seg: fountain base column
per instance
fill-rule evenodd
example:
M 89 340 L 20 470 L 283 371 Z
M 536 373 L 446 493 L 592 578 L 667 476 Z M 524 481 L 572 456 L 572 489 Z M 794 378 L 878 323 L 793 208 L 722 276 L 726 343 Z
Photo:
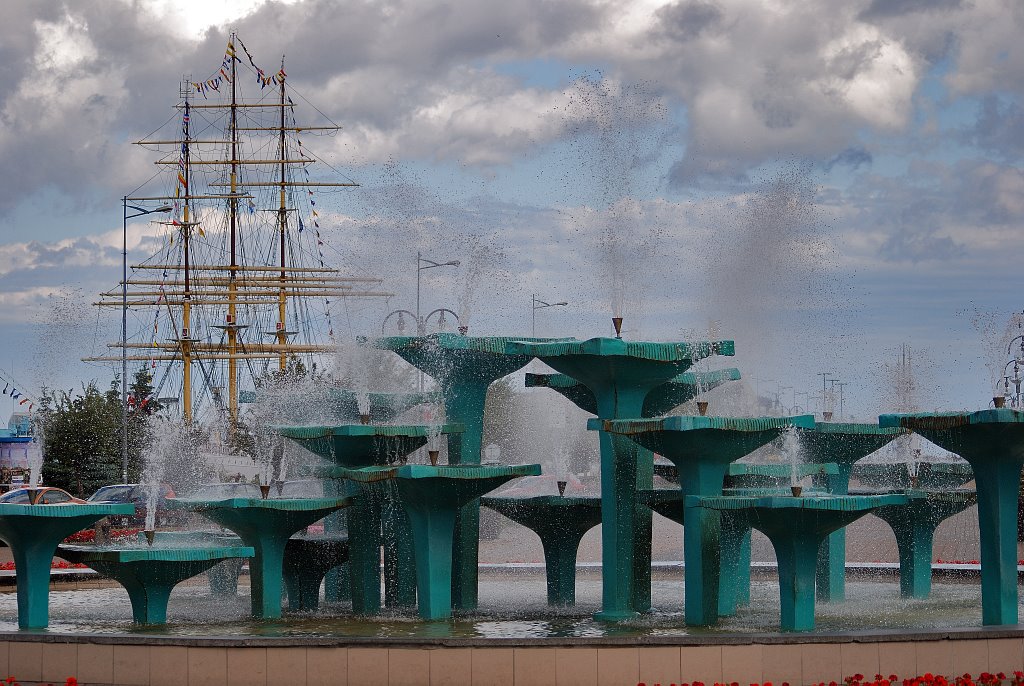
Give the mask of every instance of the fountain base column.
M 780 590 L 780 627 L 782 631 L 805 631 L 813 629 L 815 625 L 815 580 L 819 548 L 822 543 L 820 537 L 802 536 L 771 537 L 777 558 Z
M 379 614 L 381 607 L 381 581 L 380 568 L 382 537 L 381 530 L 381 497 L 371 489 L 363 489 L 347 513 L 350 550 L 349 564 L 351 580 L 351 593 L 353 613 L 361 615 L 370 615 Z
M 542 539 L 546 571 L 547 596 L 549 605 L 567 607 L 575 605 L 576 562 L 579 544 L 582 536 L 574 537 L 570 535 L 556 540 L 550 537 L 546 540 Z
M 452 543 L 456 522 L 455 509 L 422 507 L 410 505 L 407 501 L 406 506 L 416 543 L 415 555 L 419 616 L 427 620 L 443 619 L 451 616 L 452 602 L 451 592 L 452 566 Z
M 818 560 L 816 568 L 816 593 L 818 600 L 825 602 L 841 602 L 845 600 L 845 572 L 846 550 L 846 534 L 845 529 L 841 529 L 829 535 L 821 544 L 818 554 Z
M 723 512 L 721 522 L 721 541 L 718 613 L 720 617 L 734 616 L 739 605 L 749 605 L 751 576 L 751 537 L 752 529 L 744 515 L 730 512 Z

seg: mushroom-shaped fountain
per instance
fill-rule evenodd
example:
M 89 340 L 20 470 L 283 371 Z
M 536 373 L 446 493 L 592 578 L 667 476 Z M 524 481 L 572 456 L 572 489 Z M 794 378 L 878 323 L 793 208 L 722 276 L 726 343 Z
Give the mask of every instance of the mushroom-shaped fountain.
M 897 428 L 882 428 L 875 424 L 857 423 L 822 422 L 800 433 L 801 448 L 807 461 L 821 463 L 835 463 L 838 467 L 838 473 L 814 476 L 813 483 L 817 486 L 825 488 L 830 494 L 848 494 L 850 477 L 854 463 L 878 450 L 907 431 Z M 825 542 L 820 553 L 816 591 L 819 600 L 830 601 L 842 601 L 845 597 L 845 565 L 846 543 L 845 528 L 838 528 Z
M 814 419 L 810 414 L 792 417 L 731 418 L 680 416 L 657 419 L 591 420 L 587 427 L 631 439 L 640 445 L 671 460 L 678 469 L 681 490 L 684 495 L 718 496 L 722 494 L 724 478 L 730 464 L 776 438 L 789 426 L 813 427 Z M 684 531 L 685 583 L 684 588 L 686 622 L 691 625 L 711 625 L 718 620 L 720 564 L 720 517 L 716 509 L 687 507 Z
M 582 537 L 592 528 L 601 522 L 601 496 L 544 495 L 530 497 L 485 497 L 481 499 L 481 504 L 534 531 L 541 539 L 545 560 L 548 604 L 555 606 L 570 606 L 575 604 L 575 574 L 578 548 Z
M 48 608 L 51 562 L 60 541 L 109 515 L 130 515 L 134 513 L 134 504 L 4 504 L 0 505 L 0 537 L 11 549 L 16 568 L 18 616 L 19 627 L 25 629 L 45 628 L 49 623 Z
M 596 398 L 597 417 L 602 420 L 642 416 L 644 401 L 651 390 L 675 378 L 701 359 L 717 354 L 734 355 L 733 341 L 690 343 L 660 343 L 627 341 L 616 338 L 595 338 L 585 341 L 565 341 L 544 343 L 514 342 L 507 345 L 509 353 L 535 356 L 556 370 L 584 384 Z M 653 476 L 651 460 L 640 460 L 640 445 L 603 430 L 600 434 L 602 513 L 602 608 L 597 617 L 619 621 L 650 607 L 650 514 L 637 500 L 637 485 L 649 489 Z
M 1021 469 L 1024 458 L 1024 412 L 1007 407 L 973 412 L 881 415 L 879 422 L 882 427 L 900 427 L 914 431 L 930 441 L 968 461 L 974 473 L 977 494 L 981 552 L 982 610 L 983 623 L 987 625 L 1017 624 L 1018 620 L 1017 519 Z
M 700 391 L 708 391 L 730 381 L 741 379 L 739 369 L 730 368 L 703 373 L 685 372 L 655 387 L 647 393 L 642 406 L 641 417 L 648 418 L 663 415 L 676 407 L 697 397 Z M 636 549 L 634 555 L 634 608 L 639 611 L 650 608 L 652 524 L 650 511 L 642 511 L 637 514 L 636 537 Z M 551 388 L 571 401 L 581 409 L 591 414 L 598 414 L 597 396 L 589 388 L 572 377 L 565 374 L 540 374 L 526 373 L 525 386 Z M 653 488 L 653 455 L 641 447 L 637 452 L 637 488 L 643 490 Z M 542 507 L 541 502 L 535 502 L 530 508 Z M 556 507 L 564 507 L 563 503 L 551 501 Z
M 314 536 L 300 533 L 289 538 L 286 544 L 284 557 L 283 578 L 288 599 L 289 610 L 298 611 L 315 611 L 319 605 L 319 589 L 328 571 L 346 562 L 349 557 L 348 535 L 341 533 L 329 533 Z
M 386 531 L 382 531 L 385 510 L 394 515 L 387 494 L 381 489 L 356 491 L 354 504 L 346 511 L 353 610 L 358 614 L 377 614 L 381 607 L 380 578 L 380 553 L 382 544 L 387 548 L 385 558 L 390 557 L 396 561 L 393 575 L 386 575 L 386 595 L 396 605 L 411 605 L 415 594 L 413 552 L 404 521 L 398 522 L 396 516 L 388 516 Z M 281 435 L 294 441 L 333 464 L 315 468 L 315 476 L 330 480 L 339 487 L 348 470 L 405 461 L 410 453 L 427 444 L 429 437 L 462 433 L 463 428 L 461 424 L 429 425 L 413 425 L 346 424 L 334 426 L 286 426 L 274 427 Z M 407 543 L 407 549 L 400 549 L 403 543 Z
M 177 584 L 210 569 L 224 560 L 250 558 L 254 555 L 254 548 L 224 543 L 219 545 L 191 544 L 184 540 L 174 541 L 179 545 L 167 545 L 166 538 L 162 544 L 154 546 L 142 540 L 131 546 L 119 545 L 60 545 L 56 554 L 69 562 L 85 564 L 99 573 L 118 582 L 128 593 L 132 607 L 133 621 L 138 624 L 165 624 L 170 593 Z
M 879 507 L 905 505 L 909 499 L 904 495 L 844 496 L 825 495 L 804 495 L 806 496 L 718 497 L 703 498 L 692 496 L 686 498 L 687 517 L 698 508 L 746 515 L 750 525 L 764 533 L 772 542 L 777 557 L 780 589 L 781 630 L 786 631 L 803 631 L 814 629 L 815 579 L 819 547 L 827 535 Z
M 237 534 L 246 545 L 254 548 L 255 554 L 250 566 L 252 614 L 257 617 L 276 618 L 281 616 L 281 601 L 283 586 L 283 558 L 288 539 L 298 531 L 337 510 L 351 504 L 351 499 L 346 497 L 324 498 L 232 498 L 217 500 L 207 500 L 183 498 L 170 498 L 166 501 L 173 507 L 198 513 Z
M 506 352 L 506 342 L 517 339 L 503 337 L 476 337 L 443 332 L 424 336 L 408 337 L 404 336 L 379 338 L 374 340 L 360 339 L 362 343 L 381 349 L 393 351 L 407 362 L 434 379 L 444 399 L 446 417 L 449 421 L 461 423 L 465 429 L 461 434 L 450 436 L 448 442 L 450 464 L 481 464 L 484 407 L 488 387 L 495 381 L 523 367 L 531 361 L 532 355 Z M 467 503 L 463 511 L 459 514 L 453 547 L 454 571 L 452 591 L 455 608 L 472 609 L 477 606 L 478 583 L 479 503 L 474 500 Z M 545 342 L 551 339 L 525 339 Z
M 379 491 L 393 483 L 401 503 L 410 519 L 415 548 L 417 595 L 420 618 L 429 620 L 442 619 L 452 616 L 452 548 L 457 514 L 463 506 L 513 478 L 540 475 L 540 465 L 491 466 L 487 465 L 428 465 L 412 464 L 395 467 L 368 467 L 345 471 L 345 477 L 357 483 L 366 491 Z

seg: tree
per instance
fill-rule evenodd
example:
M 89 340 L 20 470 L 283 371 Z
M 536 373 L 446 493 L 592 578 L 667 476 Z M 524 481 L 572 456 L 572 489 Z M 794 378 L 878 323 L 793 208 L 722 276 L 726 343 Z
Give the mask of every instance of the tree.
M 106 393 L 100 393 L 95 381 L 88 382 L 79 393 L 44 390 L 40 406 L 40 424 L 43 430 L 44 452 L 43 474 L 47 485 L 60 487 L 80 497 L 86 497 L 101 486 L 117 481 L 120 474 L 120 400 L 116 379 Z

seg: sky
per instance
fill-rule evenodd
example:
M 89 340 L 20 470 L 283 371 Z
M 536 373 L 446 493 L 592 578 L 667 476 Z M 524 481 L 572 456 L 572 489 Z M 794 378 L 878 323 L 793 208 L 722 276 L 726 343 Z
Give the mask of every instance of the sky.
M 673 341 L 710 335 L 737 340 L 735 360 L 750 385 L 795 409 L 814 409 L 823 371 L 845 383 L 846 413 L 869 419 L 892 403 L 892 368 L 902 344 L 912 346 L 922 409 L 985 406 L 1006 360 L 1004 326 L 1020 308 L 1024 207 L 1024 5 L 1013 0 L 852 0 L 842 3 L 775 0 L 524 1 L 495 4 L 472 0 L 232 2 L 12 0 L 0 28 L 0 262 L 0 376 L 37 395 L 41 386 L 69 387 L 91 379 L 107 385 L 114 370 L 76 361 L 116 339 L 117 319 L 90 306 L 98 292 L 117 287 L 121 264 L 121 200 L 153 175 L 152 152 L 131 144 L 170 120 L 182 77 L 215 73 L 232 29 L 263 63 L 276 65 L 284 54 L 290 84 L 317 116 L 342 125 L 338 135 L 317 141 L 323 159 L 361 187 L 335 196 L 323 222 L 327 261 L 353 274 L 381 276 L 394 298 L 346 302 L 339 335 L 375 334 L 389 310 L 413 307 L 416 250 L 438 261 L 460 260 L 461 267 L 423 272 L 423 310 L 450 306 L 479 334 L 529 335 L 532 297 L 568 305 L 537 311 L 538 335 L 608 336 L 613 312 L 624 315 L 626 337 Z M 152 249 L 153 227 L 140 218 L 129 223 L 129 260 Z

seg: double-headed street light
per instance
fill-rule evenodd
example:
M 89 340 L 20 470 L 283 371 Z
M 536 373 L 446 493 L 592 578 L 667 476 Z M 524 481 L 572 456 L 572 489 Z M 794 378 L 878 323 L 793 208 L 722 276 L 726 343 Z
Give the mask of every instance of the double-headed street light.
M 550 307 L 563 306 L 567 306 L 568 302 L 564 302 L 549 303 L 538 299 L 535 294 L 532 294 L 532 337 L 536 338 L 536 311 L 539 309 L 544 309 Z
M 122 396 L 121 400 L 122 412 L 122 483 L 128 483 L 128 452 L 127 365 L 127 220 L 149 214 L 170 212 L 173 208 L 169 204 L 154 209 L 150 209 L 128 204 L 128 196 L 123 196 L 123 235 L 122 256 L 123 260 L 122 289 L 122 333 L 121 340 L 122 362 Z M 128 214 L 129 209 L 137 210 L 135 214 Z
M 422 271 L 430 268 L 450 266 L 458 267 L 461 261 L 455 260 L 444 262 L 437 262 L 423 257 L 419 251 L 417 253 L 417 275 L 416 314 L 416 319 L 418 326 L 422 326 L 422 320 L 420 315 L 421 287 L 421 275 Z M 423 335 L 424 331 L 418 331 L 418 335 Z

